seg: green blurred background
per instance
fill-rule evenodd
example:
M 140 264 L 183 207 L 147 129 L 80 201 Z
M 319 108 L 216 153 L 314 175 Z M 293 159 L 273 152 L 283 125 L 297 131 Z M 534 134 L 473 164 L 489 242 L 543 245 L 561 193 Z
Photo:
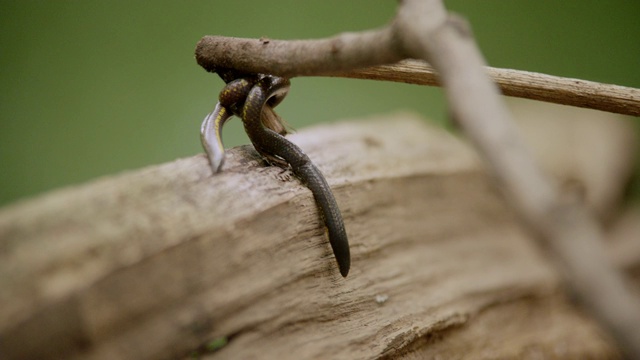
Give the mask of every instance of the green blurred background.
M 284 39 L 326 37 L 342 31 L 353 31 L 382 26 L 392 18 L 397 2 L 389 0 L 243 1 L 239 0 L 211 1 L 123 1 L 54 1 L 17 0 L 0 2 L 0 206 L 58 187 L 83 182 L 95 177 L 164 162 L 200 153 L 199 128 L 203 118 L 213 107 L 222 82 L 196 65 L 193 54 L 195 44 L 204 35 L 213 34 L 242 37 L 266 37 Z M 511 0 L 449 0 L 446 6 L 469 19 L 482 49 L 492 66 L 527 70 L 635 87 L 640 87 L 640 2 L 631 0 L 606 1 L 596 0 Z M 413 110 L 442 123 L 445 119 L 446 109 L 440 89 L 410 85 L 330 78 L 301 78 L 293 80 L 292 90 L 278 112 L 296 129 L 315 123 L 403 109 Z M 232 146 L 248 142 L 237 119 L 224 129 L 226 146 Z

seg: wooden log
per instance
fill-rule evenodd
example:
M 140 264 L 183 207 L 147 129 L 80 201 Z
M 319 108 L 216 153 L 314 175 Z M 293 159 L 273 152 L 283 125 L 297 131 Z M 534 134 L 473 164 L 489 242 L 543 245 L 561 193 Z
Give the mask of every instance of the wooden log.
M 332 187 L 343 214 L 352 249 L 352 269 L 347 279 L 340 276 L 310 192 L 289 172 L 266 166 L 250 146 L 231 149 L 222 173 L 212 177 L 205 157 L 201 155 L 97 180 L 88 184 L 58 191 L 0 209 L 0 359 L 115 359 L 173 359 L 199 354 L 206 358 L 353 359 L 376 358 L 517 358 L 531 356 L 554 358 L 612 358 L 618 356 L 607 336 L 590 319 L 570 305 L 560 287 L 559 278 L 515 220 L 471 149 L 453 136 L 429 126 L 412 114 L 314 127 L 292 136 L 324 173 Z M 210 353 L 211 342 L 227 345 Z

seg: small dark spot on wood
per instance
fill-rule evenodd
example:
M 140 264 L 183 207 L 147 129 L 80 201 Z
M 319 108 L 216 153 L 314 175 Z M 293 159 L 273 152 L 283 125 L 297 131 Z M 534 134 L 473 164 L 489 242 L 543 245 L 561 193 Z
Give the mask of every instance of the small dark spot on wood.
M 366 146 L 370 148 L 379 148 L 383 146 L 383 143 L 378 139 L 371 137 L 368 136 L 364 138 L 363 141 Z
M 269 44 L 270 40 L 268 37 L 260 37 L 259 41 L 264 45 Z
M 213 327 L 213 323 L 211 319 L 205 318 L 203 317 L 189 323 L 186 328 L 190 333 L 197 336 L 201 336 L 206 334 L 210 332 Z
M 562 191 L 563 201 L 571 203 L 578 203 L 583 204 L 588 197 L 588 191 L 586 186 L 583 182 L 578 179 L 574 178 L 566 178 L 561 180 L 560 186 Z
M 336 39 L 331 42 L 331 46 L 330 51 L 332 55 L 336 55 L 337 53 L 341 51 L 342 45 L 341 41 L 338 39 Z

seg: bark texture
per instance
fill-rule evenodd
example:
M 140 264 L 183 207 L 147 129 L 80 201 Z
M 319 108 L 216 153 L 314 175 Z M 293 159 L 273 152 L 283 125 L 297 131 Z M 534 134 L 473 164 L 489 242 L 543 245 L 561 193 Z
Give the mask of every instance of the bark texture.
M 62 190 L 0 209 L 0 358 L 173 359 L 198 354 L 205 358 L 353 359 L 454 357 L 464 359 L 542 357 L 549 358 L 614 358 L 618 355 L 608 336 L 564 297 L 560 278 L 509 210 L 471 148 L 444 131 L 428 127 L 413 114 L 398 115 L 310 128 L 291 137 L 321 169 L 332 187 L 343 214 L 352 249 L 352 270 L 345 280 L 339 273 L 310 192 L 289 172 L 266 166 L 251 146 L 230 149 L 222 174 L 212 176 L 205 156 L 201 155 L 98 180 L 82 186 Z M 624 267 L 633 268 L 640 260 L 627 255 Z M 213 353 L 207 345 L 213 341 L 227 344 Z

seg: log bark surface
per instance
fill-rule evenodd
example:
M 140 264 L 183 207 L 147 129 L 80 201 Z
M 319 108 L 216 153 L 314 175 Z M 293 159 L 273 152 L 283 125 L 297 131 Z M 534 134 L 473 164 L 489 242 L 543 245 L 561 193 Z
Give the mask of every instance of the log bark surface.
M 541 357 L 550 358 L 616 358 L 615 348 L 593 322 L 571 306 L 559 287 L 559 278 L 515 220 L 470 148 L 444 131 L 430 128 L 411 114 L 316 127 L 291 136 L 319 167 L 332 187 L 343 214 L 352 249 L 352 269 L 346 280 L 340 276 L 310 193 L 290 172 L 266 166 L 250 146 L 231 149 L 222 173 L 212 177 L 205 157 L 201 155 L 98 180 L 82 186 L 66 189 L 0 209 L 0 358 L 167 359 L 185 357 L 197 350 L 204 358 L 308 358 L 341 359 L 454 357 L 464 359 Z M 217 352 L 207 353 L 204 345 L 215 338 L 225 338 L 229 343 Z

